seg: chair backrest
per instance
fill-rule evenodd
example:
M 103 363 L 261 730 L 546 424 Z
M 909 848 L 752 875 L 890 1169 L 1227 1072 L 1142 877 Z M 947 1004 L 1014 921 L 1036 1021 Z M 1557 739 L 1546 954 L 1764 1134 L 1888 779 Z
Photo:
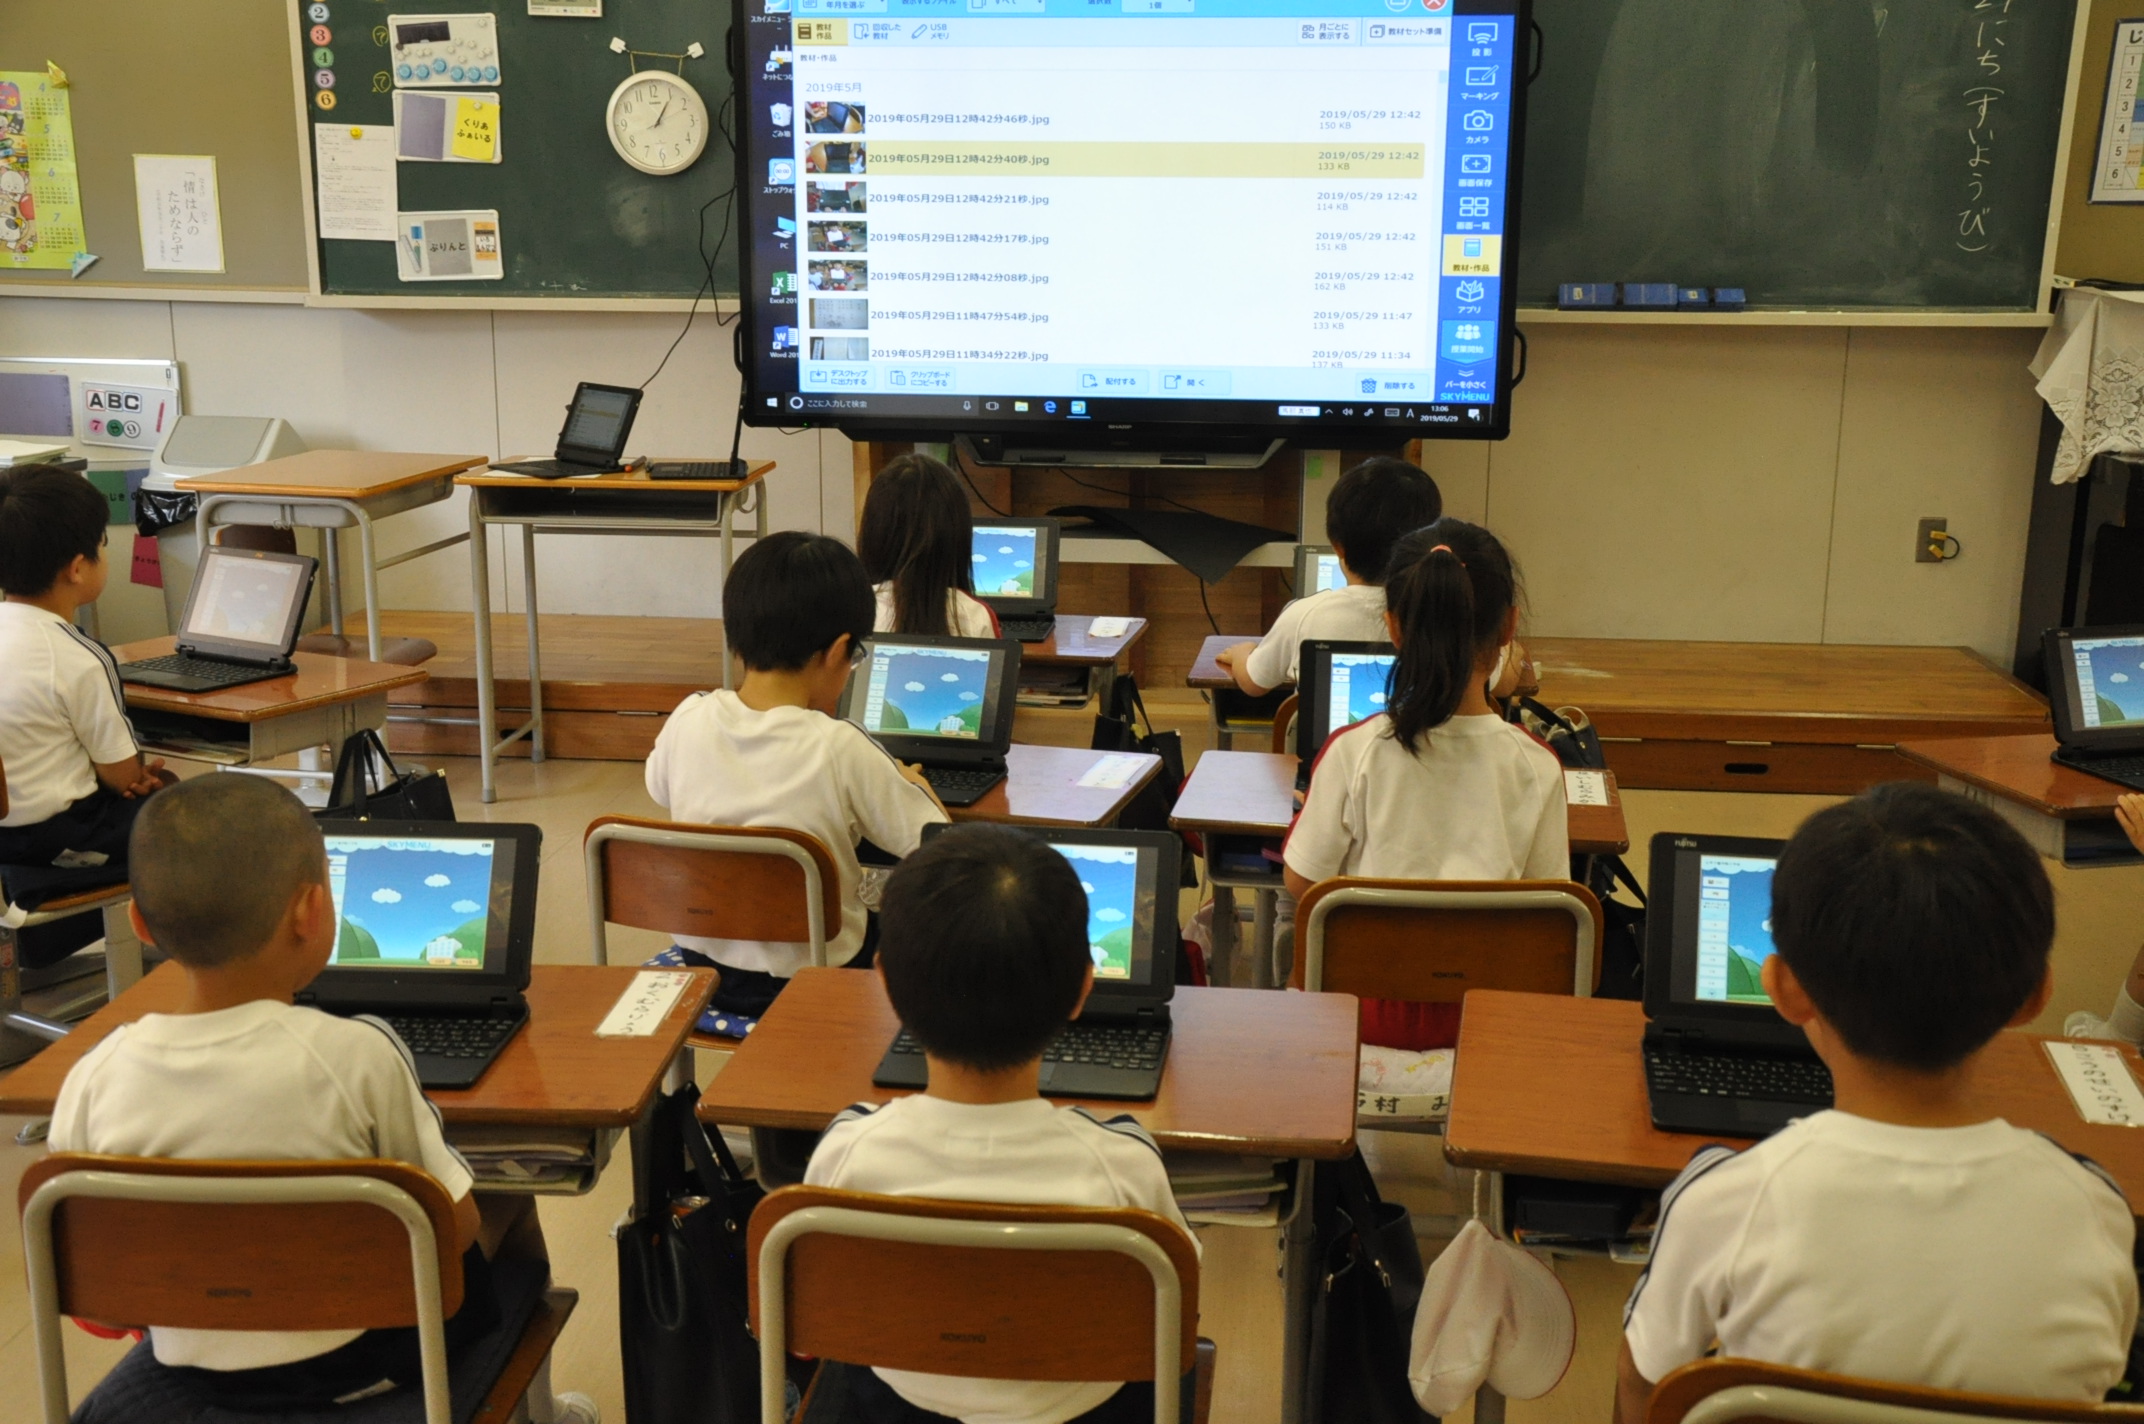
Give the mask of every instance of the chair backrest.
M 1273 714 L 1271 752 L 1276 755 L 1288 754 L 1294 751 L 1295 725 L 1299 704 L 1299 694 L 1290 693 L 1278 706 Z
M 1598 900 L 1586 887 L 1570 881 L 1422 881 L 1341 877 L 1319 882 L 1300 899 L 1296 913 L 1298 948 L 1290 981 L 1295 987 L 1425 1003 L 1458 1003 L 1471 988 L 1591 996 L 1598 983 L 1604 920 Z
M 1969 1419 L 2052 1421 L 2097 1421 L 2101 1424 L 2135 1424 L 2144 1418 L 2144 1407 L 2009 1397 L 1878 1382 L 1740 1359 L 1724 1358 L 1698 1361 L 1671 1372 L 1655 1389 L 1645 1424 L 1737 1424 L 1742 1421 L 1774 1421 L 1778 1424 L 1950 1424 Z
M 780 1424 L 783 1351 L 859 1364 L 968 1377 L 1039 1380 L 1156 1380 L 1156 1421 L 1177 1424 L 1176 1380 L 1194 1358 L 1198 1301 L 1198 1254 L 1188 1237 L 1170 1221 L 1140 1210 L 1023 1206 L 879 1196 L 811 1187 L 788 1187 L 769 1195 L 754 1212 L 749 1230 L 750 1305 L 762 1352 L 763 1412 L 768 1424 Z
M 840 883 L 830 852 L 814 836 L 787 828 L 707 826 L 607 815 L 591 822 L 583 841 L 595 961 L 606 963 L 608 922 L 673 934 L 811 945 L 811 963 L 823 966 L 829 925 L 839 926 Z
M 444 1423 L 448 1416 L 443 1321 L 460 1306 L 463 1288 L 452 1203 L 440 1183 L 413 1165 L 382 1160 L 218 1162 L 54 1153 L 32 1163 L 19 1182 L 18 1202 L 48 1420 L 68 1418 L 59 1316 L 74 1315 L 116 1325 L 235 1330 L 326 1330 L 418 1326 L 425 1350 L 427 1417 Z

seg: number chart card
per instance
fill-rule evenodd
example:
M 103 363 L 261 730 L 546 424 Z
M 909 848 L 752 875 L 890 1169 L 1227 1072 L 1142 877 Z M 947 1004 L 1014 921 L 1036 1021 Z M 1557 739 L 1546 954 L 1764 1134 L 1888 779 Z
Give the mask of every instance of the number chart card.
M 2090 201 L 2094 203 L 2144 203 L 2144 93 L 2140 93 L 2140 75 L 2144 75 L 2144 19 L 2122 21 L 2116 28 L 2105 100 L 2098 155 Z

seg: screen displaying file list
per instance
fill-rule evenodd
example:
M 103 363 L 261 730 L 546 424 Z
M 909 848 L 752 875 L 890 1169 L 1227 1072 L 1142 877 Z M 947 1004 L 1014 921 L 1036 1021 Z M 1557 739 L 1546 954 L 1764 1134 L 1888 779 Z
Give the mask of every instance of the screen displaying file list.
M 885 413 L 1049 422 L 1153 415 L 1155 401 L 1197 405 L 1170 418 L 1258 417 L 1421 426 L 1485 421 L 1498 396 L 1499 321 L 1511 259 L 1505 226 L 1515 15 L 1465 12 L 1458 0 L 746 0 L 783 8 L 748 25 L 747 176 L 758 418 Z

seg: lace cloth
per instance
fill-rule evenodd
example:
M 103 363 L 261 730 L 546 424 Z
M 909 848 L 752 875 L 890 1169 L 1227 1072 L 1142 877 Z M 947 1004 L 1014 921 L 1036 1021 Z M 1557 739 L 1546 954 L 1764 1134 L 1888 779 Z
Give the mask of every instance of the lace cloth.
M 2084 474 L 2093 459 L 2102 454 L 2144 454 L 2144 292 L 2119 292 L 2080 287 L 2064 291 L 2054 322 L 2029 367 L 2038 381 L 2037 390 L 2064 427 L 2050 477 L 2055 484 L 2074 482 Z

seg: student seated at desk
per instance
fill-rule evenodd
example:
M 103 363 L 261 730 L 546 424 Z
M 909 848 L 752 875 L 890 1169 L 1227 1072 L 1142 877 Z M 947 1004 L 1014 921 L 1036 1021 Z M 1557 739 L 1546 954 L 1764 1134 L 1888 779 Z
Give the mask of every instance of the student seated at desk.
M 1435 522 L 1442 513 L 1441 494 L 1433 480 L 1419 468 L 1395 457 L 1381 456 L 1364 461 L 1341 475 L 1327 497 L 1326 535 L 1340 561 L 1347 586 L 1302 596 L 1287 604 L 1262 640 L 1235 645 L 1215 657 L 1247 695 L 1259 696 L 1298 679 L 1298 649 L 1303 640 L 1377 641 L 1386 638 L 1386 568 L 1396 540 L 1409 531 Z
M 466 1284 L 464 1305 L 445 1325 L 450 1355 L 499 1324 L 488 1259 L 510 1238 L 517 1254 L 545 1257 L 532 1197 L 475 1201 L 467 1165 L 444 1140 L 437 1111 L 423 1096 L 406 1049 L 387 1024 L 368 1018 L 339 1018 L 292 1000 L 328 962 L 338 929 L 321 829 L 296 796 L 270 781 L 241 774 L 200 777 L 154 797 L 134 822 L 130 863 L 133 923 L 142 940 L 164 951 L 185 976 L 182 1007 L 116 1028 L 69 1071 L 57 1096 L 48 1143 L 56 1151 L 215 1161 L 395 1159 L 424 1169 L 452 1196 Z M 244 1332 L 150 1327 L 156 1361 L 185 1373 L 194 1392 L 235 1411 L 307 1410 L 421 1380 L 420 1348 L 414 1327 L 364 1331 Z M 584 1396 L 563 1395 L 567 1419 L 593 1424 L 595 1412 Z
M 78 608 L 96 601 L 106 587 L 106 500 L 81 474 L 47 465 L 0 470 L 0 667 L 0 766 L 6 777 L 8 813 L 0 818 L 0 864 L 43 867 L 66 855 L 84 864 L 124 869 L 130 827 L 145 798 L 175 780 L 159 760 L 143 760 L 127 717 L 115 662 L 108 650 L 72 624 Z M 30 968 L 54 963 L 100 937 L 101 917 L 92 913 L 20 931 L 21 960 Z
M 1969 1091 L 1981 1057 L 1999 1031 L 2034 1019 L 2049 998 L 2054 909 L 2050 883 L 2034 850 L 1995 812 L 1924 784 L 1892 783 L 1810 817 L 1785 848 L 1773 877 L 1771 927 L 1777 951 L 1762 963 L 1762 986 L 1785 1019 L 1801 1026 L 1834 1078 L 1836 1107 L 1800 1120 L 1746 1152 L 1705 1147 L 1664 1195 L 1651 1261 L 1628 1302 L 1616 1410 L 1622 1424 L 1642 1421 L 1655 1381 L 1719 1345 L 1721 1354 L 1896 1383 L 2096 1403 L 2123 1375 L 2138 1307 L 2131 1208 L 2109 1178 L 2038 1134 L 1980 1115 Z
M 2104 1018 L 2086 1011 L 2073 1012 L 2064 1023 L 2066 1036 L 2081 1038 L 2112 1039 L 2144 1045 L 2144 949 L 2140 949 L 2124 985 L 2120 989 L 2108 1016 Z M 2144 854 L 2144 794 L 2126 794 L 2118 798 L 2116 812 L 2118 822 L 2133 845 Z
M 1338 876 L 1440 880 L 1565 879 L 1569 873 L 1567 812 L 1561 763 L 1544 744 L 1497 714 L 1488 686 L 1516 629 L 1518 585 L 1513 565 L 1495 535 L 1461 520 L 1445 518 L 1401 538 L 1392 552 L 1384 622 L 1397 651 L 1384 710 L 1332 735 L 1314 764 L 1305 803 L 1283 847 L 1284 876 L 1289 894 L 1299 897 L 1318 881 Z M 1415 1050 L 1451 1047 L 1456 1041 L 1460 1006 L 1365 999 L 1361 1006 L 1364 1044 Z
M 949 818 L 920 772 L 897 762 L 858 726 L 835 716 L 842 690 L 872 628 L 874 595 L 857 556 L 836 538 L 786 530 L 758 541 L 735 562 L 723 594 L 724 634 L 730 651 L 745 669 L 740 687 L 690 695 L 668 717 L 646 766 L 647 792 L 678 821 L 726 826 L 775 826 L 808 833 L 822 842 L 836 864 L 841 904 L 840 924 L 828 926 L 827 958 L 832 965 L 870 964 L 858 845 L 865 840 L 898 858 L 917 849 L 923 826 Z M 681 936 L 675 938 L 684 961 L 721 970 L 709 1012 L 744 1030 L 761 1015 L 809 956 L 809 946 Z
M 883 899 L 878 970 L 902 1023 L 924 1047 L 930 1071 L 927 1090 L 878 1107 L 858 1103 L 835 1118 L 811 1157 L 805 1180 L 811 1185 L 879 1194 L 1014 1204 L 1137 1208 L 1166 1217 L 1191 1235 L 1170 1188 L 1158 1147 L 1128 1113 L 1100 1119 L 1081 1107 L 1057 1108 L 1038 1094 L 1041 1053 L 1083 1006 L 1093 981 L 1086 898 L 1072 863 L 1040 838 L 1009 826 L 969 825 L 939 835 L 891 873 Z M 924 1424 L 947 1417 L 1003 1424 L 1145 1424 L 1155 1414 L 1151 1383 L 1007 1381 L 837 1366 L 848 1376 L 849 1417 L 861 1424 Z M 885 1302 L 888 1309 L 928 1309 L 927 1303 Z
M 953 472 L 939 460 L 913 453 L 896 457 L 874 478 L 858 524 L 857 551 L 872 585 L 877 604 L 872 631 L 995 639 L 1001 632 L 995 612 L 974 596 L 972 573 L 972 518 L 967 497 Z

